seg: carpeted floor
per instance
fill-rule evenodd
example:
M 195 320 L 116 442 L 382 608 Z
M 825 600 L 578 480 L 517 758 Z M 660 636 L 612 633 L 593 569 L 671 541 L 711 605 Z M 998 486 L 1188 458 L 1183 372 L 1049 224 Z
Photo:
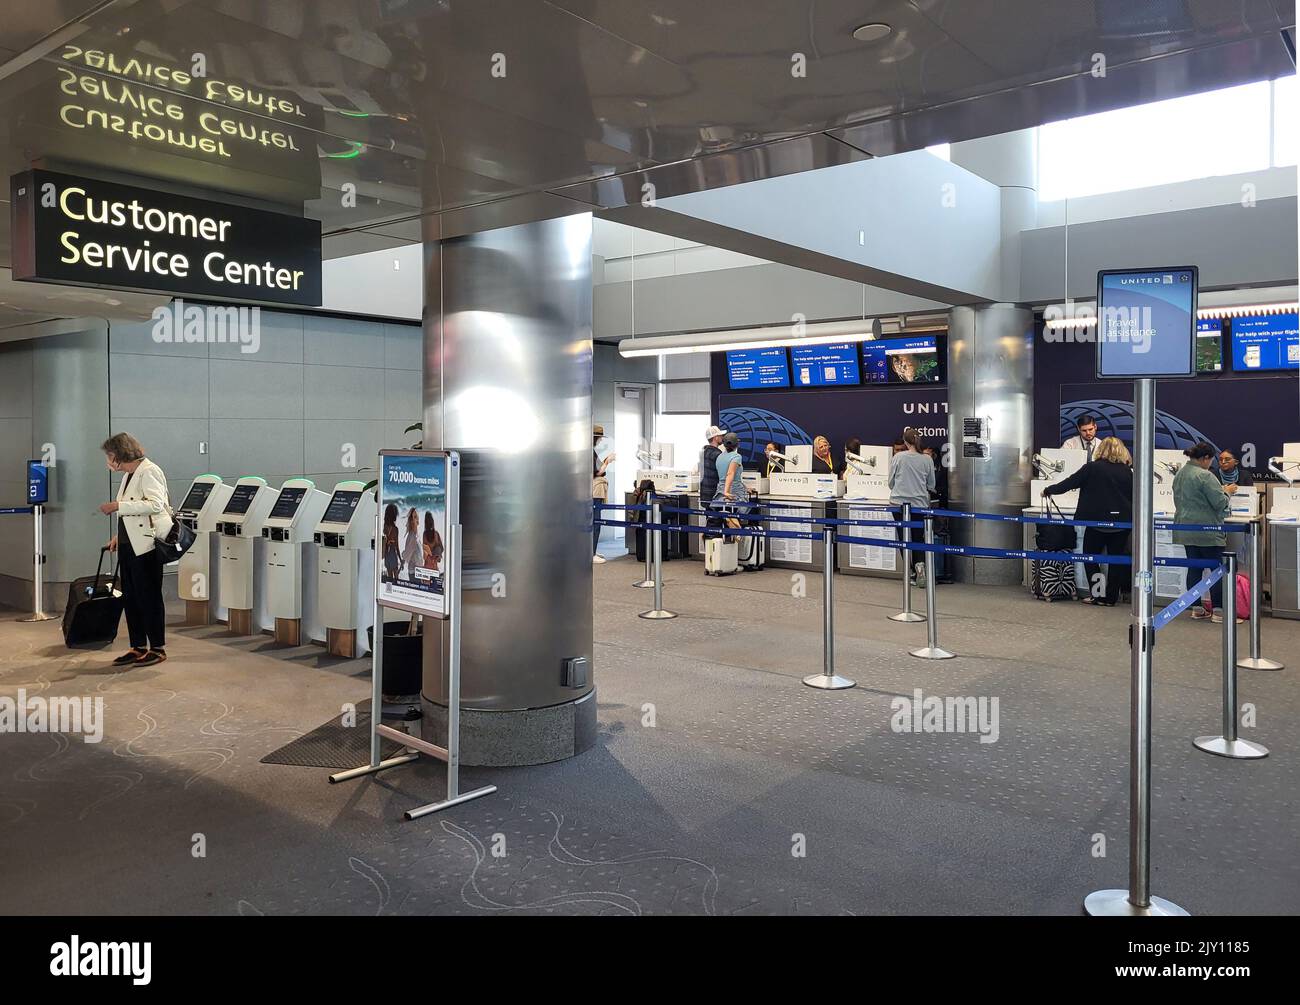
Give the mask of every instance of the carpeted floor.
M 263 757 L 369 697 L 368 662 L 329 660 L 318 647 L 280 648 L 267 638 L 233 639 L 220 628 L 174 630 L 167 664 L 122 674 L 105 666 L 113 653 L 68 652 L 57 626 L 0 621 L 0 694 L 103 696 L 107 731 L 98 745 L 60 734 L 0 734 L 0 910 L 10 913 L 703 914 L 1078 913 L 1084 894 L 1127 884 L 1128 612 L 1036 603 L 1018 588 L 941 587 L 941 642 L 960 658 L 928 663 L 906 655 L 924 641 L 924 625 L 893 624 L 898 585 L 837 576 L 837 666 L 859 686 L 842 692 L 811 691 L 799 679 L 822 668 L 819 576 L 800 584 L 780 570 L 707 580 L 699 563 L 668 564 L 665 603 L 683 616 L 663 623 L 637 619 L 652 597 L 630 587 L 641 567 L 625 558 L 595 568 L 600 737 L 596 747 L 568 762 L 531 768 L 463 771 L 462 786 L 496 783 L 498 794 L 407 824 L 400 812 L 440 796 L 443 770 L 433 762 L 331 787 L 327 769 L 260 763 Z M 1263 761 L 1228 761 L 1195 751 L 1191 738 L 1219 730 L 1221 627 L 1184 617 L 1160 634 L 1156 657 L 1152 888 L 1194 913 L 1300 913 L 1299 773 L 1300 623 L 1265 620 L 1265 652 L 1292 663 L 1281 673 L 1240 673 L 1241 702 L 1251 704 L 1257 725 L 1242 734 L 1271 748 Z M 926 696 L 998 699 L 997 742 L 970 733 L 896 732 L 890 700 L 919 688 Z

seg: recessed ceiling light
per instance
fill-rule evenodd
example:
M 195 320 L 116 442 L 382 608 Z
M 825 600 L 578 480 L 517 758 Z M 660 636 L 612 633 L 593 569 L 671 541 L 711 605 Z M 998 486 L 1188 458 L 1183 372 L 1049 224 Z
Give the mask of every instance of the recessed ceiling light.
M 877 22 L 861 25 L 853 31 L 853 37 L 860 42 L 874 42 L 885 38 L 892 33 L 892 25 Z

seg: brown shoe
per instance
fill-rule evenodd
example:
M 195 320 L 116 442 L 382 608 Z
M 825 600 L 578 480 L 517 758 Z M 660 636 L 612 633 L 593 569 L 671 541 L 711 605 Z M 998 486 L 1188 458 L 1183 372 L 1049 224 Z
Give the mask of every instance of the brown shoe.
M 166 661 L 167 657 L 164 649 L 151 649 L 134 665 L 139 666 L 148 666 L 160 663 Z
M 132 648 L 122 655 L 112 661 L 112 666 L 124 666 L 136 664 L 140 660 L 147 655 L 147 650 L 142 649 Z

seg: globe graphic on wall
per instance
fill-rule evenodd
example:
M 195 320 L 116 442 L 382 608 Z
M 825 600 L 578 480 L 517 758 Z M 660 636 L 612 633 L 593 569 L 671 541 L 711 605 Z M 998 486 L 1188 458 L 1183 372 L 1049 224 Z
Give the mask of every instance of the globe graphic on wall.
M 1097 420 L 1097 438 L 1115 436 L 1132 446 L 1134 425 L 1134 404 L 1126 401 L 1093 399 L 1064 403 L 1060 410 L 1060 435 L 1062 441 L 1077 434 L 1076 422 L 1084 415 L 1091 415 Z M 1194 427 L 1169 413 L 1157 410 L 1155 414 L 1154 449 L 1184 450 L 1202 441 L 1215 445 L 1213 441 Z
M 745 407 L 722 408 L 719 413 L 719 423 L 722 428 L 738 435 L 740 453 L 746 460 L 755 461 L 762 457 L 767 442 L 775 442 L 783 446 L 812 443 L 812 438 L 803 429 L 784 417 L 770 410 Z

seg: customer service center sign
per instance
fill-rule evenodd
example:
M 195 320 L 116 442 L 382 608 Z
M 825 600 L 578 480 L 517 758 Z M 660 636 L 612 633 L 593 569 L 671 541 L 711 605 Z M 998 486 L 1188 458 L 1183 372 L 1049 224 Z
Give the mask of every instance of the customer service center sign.
M 48 171 L 32 170 L 11 178 L 11 218 L 13 277 L 19 280 L 186 294 L 204 297 L 316 306 L 321 303 L 321 255 L 320 224 L 313 220 Z

